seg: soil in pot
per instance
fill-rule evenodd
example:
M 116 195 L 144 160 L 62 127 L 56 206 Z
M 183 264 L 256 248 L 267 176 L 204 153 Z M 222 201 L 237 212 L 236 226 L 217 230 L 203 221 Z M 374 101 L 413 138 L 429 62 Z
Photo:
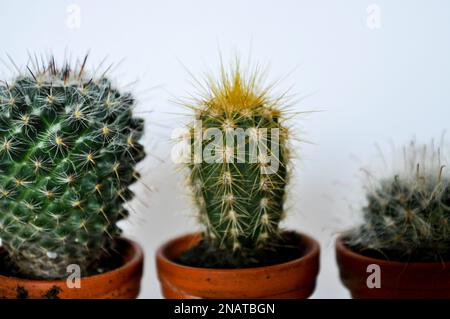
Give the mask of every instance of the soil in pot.
M 140 290 L 140 282 L 143 270 L 143 252 L 139 245 L 132 241 L 122 238 L 117 240 L 117 250 L 115 254 L 106 260 L 102 261 L 103 272 L 99 273 L 99 267 L 95 270 L 93 275 L 82 277 L 80 283 L 80 287 L 69 287 L 68 283 L 65 279 L 53 280 L 38 280 L 30 278 L 24 278 L 11 273 L 11 269 L 5 266 L 6 253 L 0 246 L 0 298 L 13 299 L 99 299 L 113 299 L 136 298 Z M 113 264 L 106 264 L 111 261 Z
M 201 239 L 197 244 L 191 247 L 176 257 L 175 262 L 186 266 L 219 269 L 233 269 L 268 266 L 284 263 L 301 257 L 304 253 L 305 248 L 300 236 L 296 233 L 291 231 L 282 233 L 281 237 L 274 242 L 271 247 L 267 247 L 254 251 L 251 255 L 247 254 L 237 253 L 227 250 L 218 248 L 205 239 Z
M 433 255 L 428 252 L 433 250 L 431 246 L 423 248 L 415 248 L 414 251 L 409 252 L 405 251 L 391 250 L 389 249 L 377 250 L 356 245 L 349 245 L 349 239 L 343 236 L 342 241 L 345 246 L 352 251 L 363 256 L 376 259 L 380 259 L 390 261 L 395 261 L 407 263 L 424 263 L 435 262 L 450 261 L 450 252 L 443 254 L 437 255 Z
M 93 276 L 105 273 L 118 268 L 123 265 L 126 261 L 124 257 L 124 251 L 123 242 L 114 249 L 108 255 L 101 259 L 94 269 L 89 269 L 86 276 Z M 0 247 L 0 276 L 7 276 L 19 278 L 24 279 L 37 279 L 30 277 L 26 276 L 20 273 L 9 259 L 8 255 L 6 251 Z

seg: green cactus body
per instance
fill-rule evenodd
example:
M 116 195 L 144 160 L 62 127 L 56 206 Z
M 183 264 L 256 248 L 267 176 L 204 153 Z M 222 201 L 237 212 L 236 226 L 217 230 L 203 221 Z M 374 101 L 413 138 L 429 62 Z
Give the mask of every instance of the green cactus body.
M 413 143 L 404 151 L 405 157 L 405 164 L 403 169 L 389 177 L 375 181 L 375 185 L 367 195 L 367 205 L 363 207 L 364 223 L 358 228 L 350 232 L 346 239 L 347 243 L 355 249 L 364 252 L 373 252 L 389 259 L 416 261 L 430 261 L 446 259 L 450 258 L 450 177 L 447 170 L 442 162 L 439 149 L 420 147 Z
M 143 132 L 143 120 L 133 117 L 132 110 L 135 101 L 130 94 L 119 92 L 106 77 L 95 78 L 87 77 L 84 71 L 85 60 L 72 71 L 69 65 L 59 69 L 52 59 L 47 65 L 20 76 L 13 82 L 0 84 L 0 237 L 12 263 L 19 275 L 35 278 L 60 278 L 67 275 L 66 269 L 69 264 L 79 264 L 83 276 L 94 272 L 101 259 L 114 249 L 114 239 L 121 233 L 115 223 L 129 214 L 122 205 L 134 195 L 127 187 L 139 177 L 133 168 L 145 155 L 141 144 L 137 143 Z
M 287 147 L 287 128 L 283 125 L 284 117 L 278 105 L 279 100 L 269 98 L 267 90 L 258 88 L 256 75 L 245 80 L 241 74 L 238 67 L 229 75 L 222 71 L 222 80 L 217 84 L 210 80 L 208 96 L 199 100 L 191 107 L 195 110 L 197 123 L 201 123 L 201 130 L 194 124 L 189 127 L 191 142 L 190 183 L 194 193 L 194 198 L 199 210 L 199 220 L 205 226 L 204 237 L 216 247 L 230 251 L 246 254 L 263 247 L 268 247 L 276 241 L 280 234 L 279 224 L 284 216 L 283 207 L 288 170 L 289 153 Z M 209 134 L 213 129 L 223 138 L 219 139 Z M 270 156 L 276 170 L 268 170 Z M 198 153 L 203 156 L 198 160 Z M 209 152 L 211 144 L 213 151 Z M 203 139 L 198 139 L 203 134 Z

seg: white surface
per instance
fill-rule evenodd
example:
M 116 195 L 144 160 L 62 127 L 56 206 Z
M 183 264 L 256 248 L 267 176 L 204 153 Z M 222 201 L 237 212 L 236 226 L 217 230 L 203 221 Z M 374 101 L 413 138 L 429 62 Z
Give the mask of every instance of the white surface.
M 154 265 L 154 253 L 158 245 L 172 237 L 195 229 L 195 224 L 189 217 L 189 208 L 181 182 L 182 178 L 175 174 L 170 158 L 170 132 L 181 122 L 181 117 L 170 113 L 182 113 L 181 109 L 169 101 L 171 95 L 182 96 L 191 89 L 189 76 L 183 65 L 199 77 L 204 70 L 217 68 L 219 47 L 226 61 L 237 52 L 258 62 L 271 64 L 271 79 L 277 79 L 293 71 L 281 84 L 300 95 L 313 94 L 298 105 L 298 110 L 325 110 L 298 121 L 306 135 L 300 135 L 315 144 L 303 144 L 291 196 L 291 214 L 286 224 L 290 228 L 303 230 L 320 240 L 323 253 L 321 271 L 314 298 L 340 298 L 349 296 L 338 280 L 333 251 L 333 234 L 348 225 L 353 206 L 361 200 L 357 175 L 360 164 L 355 157 L 367 162 L 375 152 L 373 143 L 391 141 L 402 143 L 414 135 L 423 140 L 438 136 L 447 128 L 450 115 L 450 1 L 376 1 L 381 14 L 381 28 L 371 29 L 378 20 L 367 21 L 367 9 L 372 2 L 363 0 L 343 1 L 240 1 L 236 0 L 220 1 L 48 1 L 0 0 L 0 56 L 4 59 L 7 52 L 20 64 L 26 63 L 27 52 L 53 52 L 60 60 L 66 48 L 73 56 L 80 56 L 90 49 L 91 65 L 107 55 L 112 63 L 125 59 L 114 75 L 122 84 L 139 79 L 135 92 L 140 100 L 140 110 L 155 110 L 151 114 L 143 113 L 148 119 L 147 147 L 149 151 L 164 160 L 163 164 L 151 157 L 145 164 L 143 182 L 157 189 L 151 193 L 141 186 L 136 187 L 141 200 L 132 202 L 136 213 L 125 227 L 127 235 L 141 243 L 146 251 L 146 265 L 141 298 L 160 298 Z M 72 8 L 81 8 L 79 29 Z

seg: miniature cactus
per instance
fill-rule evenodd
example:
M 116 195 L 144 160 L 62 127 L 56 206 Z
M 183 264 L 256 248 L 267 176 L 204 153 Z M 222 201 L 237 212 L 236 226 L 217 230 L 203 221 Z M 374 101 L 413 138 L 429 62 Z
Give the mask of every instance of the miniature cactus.
M 283 206 L 285 198 L 285 189 L 288 176 L 289 151 L 287 138 L 288 130 L 285 124 L 286 118 L 281 106 L 282 97 L 271 97 L 269 88 L 261 87 L 262 80 L 256 71 L 246 78 L 237 64 L 228 74 L 222 67 L 220 82 L 215 82 L 211 77 L 207 82 L 207 92 L 188 106 L 195 111 L 195 123 L 189 126 L 189 132 L 191 150 L 189 168 L 189 182 L 193 191 L 194 200 L 197 206 L 199 220 L 204 227 L 204 240 L 214 247 L 241 256 L 251 256 L 260 249 L 273 248 L 281 234 L 279 224 L 284 216 Z
M 143 133 L 143 120 L 133 117 L 134 98 L 128 93 L 120 92 L 104 75 L 97 77 L 85 71 L 86 57 L 82 63 L 78 63 L 72 68 L 68 62 L 62 67 L 58 67 L 52 58 L 19 75 L 13 82 L 0 83 L 0 237 L 14 269 L 19 275 L 32 278 L 60 278 L 67 276 L 66 269 L 69 264 L 79 264 L 83 275 L 97 273 L 101 260 L 114 250 L 115 238 L 121 233 L 116 222 L 129 214 L 122 204 L 134 197 L 129 187 L 139 176 L 133 167 L 145 156 L 143 146 L 137 142 Z
M 388 259 L 411 261 L 426 261 L 447 260 L 450 256 L 450 176 L 442 155 L 442 149 L 434 146 L 419 146 L 413 141 L 404 151 L 404 166 L 388 177 L 377 180 L 372 175 L 371 179 L 375 186 L 368 188 L 367 199 L 367 205 L 363 207 L 364 223 L 359 227 L 349 232 L 345 238 L 345 242 L 356 251 L 379 255 Z

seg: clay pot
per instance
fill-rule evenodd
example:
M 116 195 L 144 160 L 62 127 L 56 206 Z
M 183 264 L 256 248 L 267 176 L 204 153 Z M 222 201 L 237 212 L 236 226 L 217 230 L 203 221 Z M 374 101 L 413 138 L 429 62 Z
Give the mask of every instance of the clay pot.
M 156 255 L 157 271 L 164 297 L 172 299 L 215 298 L 231 298 L 235 299 L 244 298 L 258 299 L 262 298 L 295 299 L 306 298 L 312 294 L 315 288 L 316 280 L 319 270 L 319 244 L 313 239 L 303 234 L 299 234 L 302 242 L 305 246 L 305 252 L 303 257 L 285 263 L 269 266 L 240 269 L 215 269 L 191 267 L 175 263 L 174 259 L 182 252 L 196 244 L 202 236 L 198 234 L 189 234 L 172 240 L 165 244 L 158 250 Z
M 351 250 L 343 244 L 341 236 L 336 240 L 336 255 L 337 261 L 340 271 L 340 277 L 345 286 L 349 289 L 353 298 L 414 299 L 437 298 L 450 298 L 450 261 L 442 262 L 416 262 L 410 263 L 371 258 L 357 253 Z M 375 272 L 367 267 L 373 264 L 378 265 L 380 272 L 380 288 L 369 288 L 367 284 L 368 277 Z M 372 282 L 371 277 L 369 282 Z
M 25 298 L 36 299 L 52 298 L 71 299 L 132 299 L 138 296 L 140 289 L 140 283 L 143 271 L 143 252 L 138 244 L 128 239 L 120 238 L 118 241 L 118 250 L 122 252 L 124 262 L 122 266 L 105 273 L 81 278 L 81 283 L 80 288 L 69 288 L 65 280 L 34 280 L 5 276 L 0 275 L 0 298 L 13 299 Z

